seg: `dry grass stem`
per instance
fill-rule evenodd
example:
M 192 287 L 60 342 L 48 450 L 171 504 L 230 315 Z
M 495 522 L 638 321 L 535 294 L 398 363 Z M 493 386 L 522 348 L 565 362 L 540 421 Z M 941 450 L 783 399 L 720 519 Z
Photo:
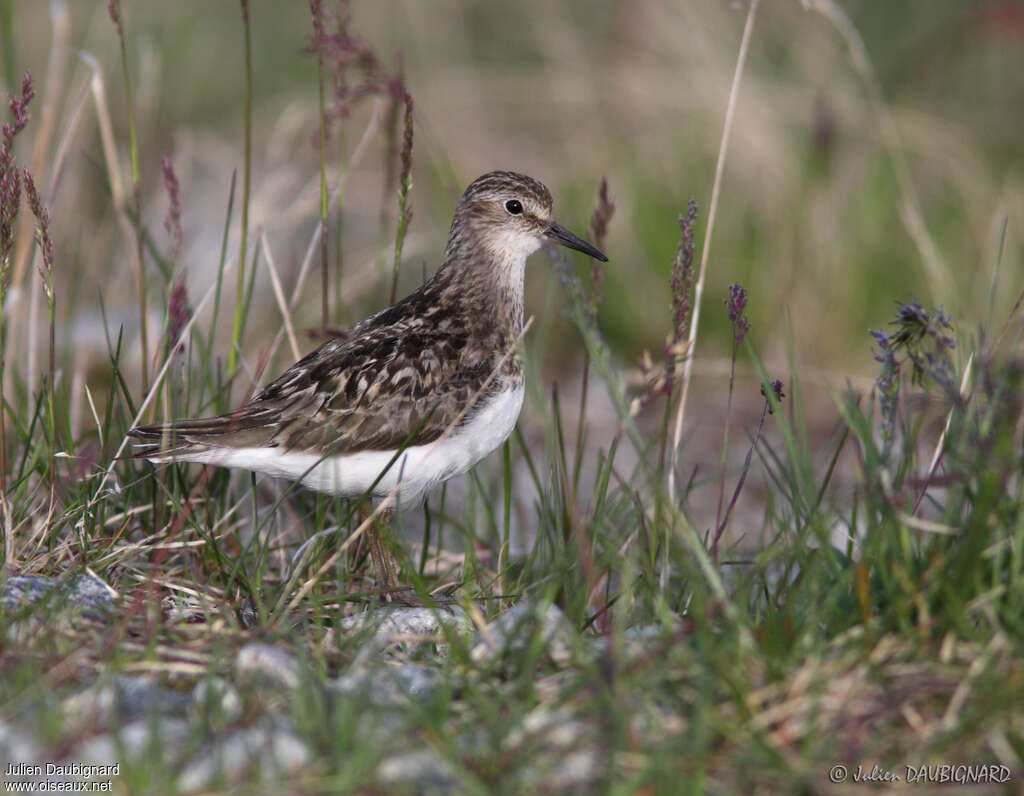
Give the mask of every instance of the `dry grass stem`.
M 270 245 L 263 230 L 259 230 L 259 234 L 261 242 L 261 248 L 264 254 L 275 297 L 280 311 L 291 350 L 292 357 L 296 361 L 302 358 L 295 334 L 290 309 L 284 295 Z
M 674 422 L 668 478 L 668 496 L 671 503 L 676 504 L 676 474 L 678 454 L 690 385 L 704 288 L 711 241 L 716 215 L 722 178 L 739 90 L 751 38 L 759 0 L 751 0 L 748 11 L 730 91 L 716 165 L 698 275 L 696 283 L 688 339 L 691 352 L 685 361 L 681 391 Z

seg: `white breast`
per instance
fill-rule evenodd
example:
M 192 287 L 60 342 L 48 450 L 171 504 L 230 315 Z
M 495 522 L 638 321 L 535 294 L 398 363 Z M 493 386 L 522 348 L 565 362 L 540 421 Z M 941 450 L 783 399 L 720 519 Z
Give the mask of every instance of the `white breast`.
M 380 478 L 372 493 L 374 497 L 384 497 L 400 484 L 399 498 L 402 503 L 413 503 L 443 481 L 465 472 L 504 442 L 514 429 L 523 403 L 525 389 L 523 385 L 496 395 L 471 415 L 469 420 L 446 437 L 432 443 L 407 448 L 393 465 L 380 477 L 394 456 L 394 451 L 370 451 L 322 458 L 312 453 L 288 453 L 276 448 L 249 448 L 209 450 L 181 455 L 178 459 L 264 473 L 269 476 L 301 481 L 308 488 L 325 493 L 351 497 L 363 494 Z

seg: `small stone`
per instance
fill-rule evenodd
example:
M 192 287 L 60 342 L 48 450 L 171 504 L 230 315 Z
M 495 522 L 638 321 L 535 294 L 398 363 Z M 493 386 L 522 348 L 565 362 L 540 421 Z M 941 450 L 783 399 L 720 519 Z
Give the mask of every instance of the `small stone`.
M 188 724 L 183 719 L 163 717 L 145 717 L 126 723 L 118 729 L 91 738 L 79 746 L 68 759 L 79 762 L 106 765 L 117 763 L 123 757 L 139 759 L 144 755 L 152 755 L 154 750 L 159 749 L 166 760 L 174 760 L 178 750 L 185 745 L 192 731 Z
M 587 731 L 587 725 L 564 709 L 550 709 L 538 706 L 524 717 L 521 724 L 510 731 L 504 741 L 503 748 L 513 752 L 526 743 L 528 739 L 543 738 L 543 746 L 550 751 L 564 751 L 578 744 Z
M 119 597 L 119 593 L 101 579 L 91 572 L 76 573 L 68 582 L 68 598 L 70 603 L 81 610 L 83 616 L 96 621 L 108 621 Z
M 39 603 L 53 589 L 53 581 L 49 578 L 35 575 L 31 576 L 14 576 L 7 579 L 0 590 L 0 605 L 6 612 L 14 612 L 21 608 Z
M 443 678 L 439 671 L 416 664 L 408 663 L 396 668 L 378 665 L 363 665 L 353 666 L 349 673 L 338 678 L 332 684 L 336 692 L 351 698 L 365 698 L 378 707 L 401 707 L 413 702 L 427 702 L 435 696 Z
M 570 751 L 559 757 L 557 764 L 552 766 L 546 775 L 541 777 L 536 791 L 548 793 L 557 792 L 577 792 L 582 788 L 595 783 L 604 773 L 603 768 L 607 763 L 605 756 L 595 748 L 584 748 Z
M 393 677 L 405 693 L 414 701 L 423 702 L 430 700 L 435 696 L 443 679 L 442 674 L 438 670 L 411 663 L 406 663 L 393 673 Z
M 667 630 L 665 625 L 654 623 L 649 624 L 637 625 L 627 628 L 623 633 L 624 638 L 628 641 L 636 641 L 640 642 L 645 641 L 653 643 L 665 638 Z
M 131 676 L 118 675 L 109 681 L 95 683 L 64 700 L 61 709 L 67 727 L 86 729 L 93 726 L 117 723 L 122 724 L 158 714 L 162 716 L 185 714 L 190 700 L 187 696 L 163 686 L 147 675 Z
M 119 597 L 118 592 L 89 571 L 76 573 L 59 578 L 50 578 L 36 575 L 26 576 L 15 576 L 7 579 L 0 590 L 0 605 L 5 611 L 13 612 L 25 607 L 36 605 L 49 598 L 53 600 L 55 608 L 78 610 L 83 617 L 97 621 L 104 622 L 108 620 Z
M 458 788 L 459 780 L 452 764 L 432 750 L 424 749 L 400 754 L 384 759 L 379 765 L 377 771 L 377 784 L 383 787 L 405 785 L 411 785 L 417 793 L 437 791 L 449 792 Z
M 545 605 L 531 602 L 522 602 L 504 612 L 477 634 L 470 653 L 472 660 L 478 663 L 490 662 L 505 654 L 513 654 L 525 651 L 538 637 L 549 658 L 558 666 L 568 666 L 571 661 L 575 632 L 570 622 L 558 607 L 550 604 Z
M 223 678 L 214 676 L 210 676 L 198 681 L 192 691 L 192 716 L 208 719 L 214 718 L 223 723 L 229 724 L 237 720 L 243 713 L 243 703 L 238 691 L 232 684 Z
M 553 709 L 538 707 L 525 716 L 521 724 L 507 735 L 502 747 L 511 756 L 531 755 L 532 763 L 523 770 L 523 785 L 531 792 L 572 792 L 591 784 L 603 774 L 602 766 L 607 763 L 603 755 L 586 743 L 593 740 L 595 727 L 563 708 Z
M 185 792 L 208 790 L 222 779 L 232 783 L 251 780 L 254 767 L 259 773 L 259 778 L 265 783 L 279 781 L 307 766 L 313 755 L 307 744 L 298 737 L 287 723 L 266 721 L 256 726 L 237 731 L 213 745 L 184 767 L 178 779 L 178 789 Z
M 285 651 L 271 645 L 260 643 L 250 643 L 240 649 L 237 654 L 235 662 L 235 670 L 240 680 L 246 682 L 258 679 L 265 679 L 280 687 L 290 691 L 298 687 L 300 679 L 300 671 L 297 659 Z
M 39 757 L 40 751 L 32 736 L 25 729 L 17 727 L 0 718 L 0 760 L 22 763 L 28 763 L 36 761 Z

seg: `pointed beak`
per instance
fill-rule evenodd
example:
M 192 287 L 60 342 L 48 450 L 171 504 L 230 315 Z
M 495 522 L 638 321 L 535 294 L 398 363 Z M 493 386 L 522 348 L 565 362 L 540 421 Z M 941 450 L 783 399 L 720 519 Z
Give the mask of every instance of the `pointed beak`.
M 544 236 L 553 240 L 569 248 L 580 251 L 594 258 L 603 262 L 607 262 L 608 258 L 600 251 L 596 248 L 570 231 L 566 229 L 553 220 L 544 232 Z

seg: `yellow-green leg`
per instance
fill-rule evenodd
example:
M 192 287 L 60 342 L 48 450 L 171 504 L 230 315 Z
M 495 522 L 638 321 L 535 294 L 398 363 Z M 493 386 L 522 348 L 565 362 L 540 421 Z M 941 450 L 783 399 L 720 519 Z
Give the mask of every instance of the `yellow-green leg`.
M 366 532 L 367 543 L 376 581 L 381 591 L 382 598 L 388 602 L 392 601 L 394 593 L 404 589 L 398 579 L 399 566 L 388 545 L 382 538 L 381 530 L 386 537 L 389 533 L 391 510 L 385 510 L 378 519 L 371 523 Z M 364 521 L 369 515 L 364 507 L 359 514 Z

